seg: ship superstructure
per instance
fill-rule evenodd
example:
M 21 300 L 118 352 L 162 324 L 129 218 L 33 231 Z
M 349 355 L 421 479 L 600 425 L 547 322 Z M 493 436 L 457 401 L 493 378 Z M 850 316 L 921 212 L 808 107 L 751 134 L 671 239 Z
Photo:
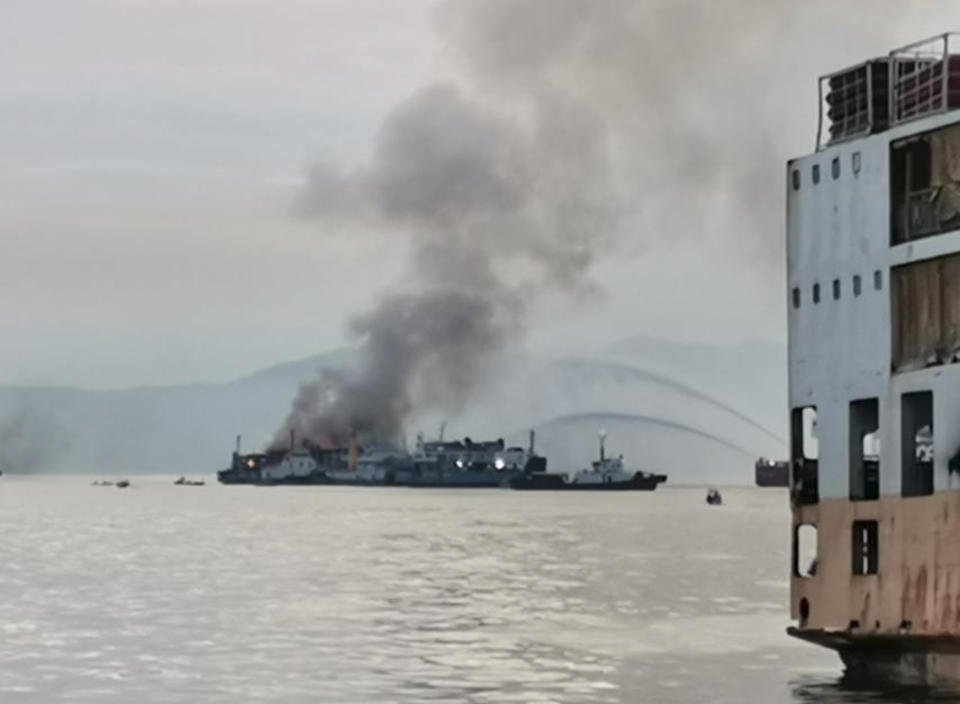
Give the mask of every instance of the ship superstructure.
M 238 440 L 230 468 L 218 472 L 218 481 L 228 484 L 337 484 L 365 486 L 449 487 L 464 488 L 507 487 L 517 476 L 546 471 L 546 458 L 534 452 L 534 434 L 531 430 L 529 448 L 506 445 L 503 439 L 476 442 L 468 438 L 452 441 L 425 441 L 419 436 L 414 452 L 408 452 L 387 446 L 360 445 L 353 434 L 347 448 L 324 449 L 308 444 L 297 445 L 291 435 L 289 448 L 245 455 L 240 453 Z
M 789 162 L 786 173 L 791 441 L 791 495 L 793 522 L 791 609 L 793 635 L 837 650 L 850 670 L 910 680 L 960 679 L 960 362 L 960 61 L 958 36 L 948 33 L 820 78 L 821 113 L 816 152 Z

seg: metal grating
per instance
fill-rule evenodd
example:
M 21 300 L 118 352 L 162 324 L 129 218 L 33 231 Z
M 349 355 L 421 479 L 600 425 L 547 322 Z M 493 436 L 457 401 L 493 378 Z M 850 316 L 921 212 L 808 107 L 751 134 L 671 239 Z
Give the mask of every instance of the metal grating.
M 886 129 L 889 124 L 889 64 L 886 58 L 876 59 L 821 77 L 819 81 L 820 110 L 817 140 L 817 149 L 822 149 L 827 144 L 836 143 Z
M 891 51 L 887 57 L 876 58 L 819 78 L 819 117 L 816 146 L 817 151 L 829 145 L 875 133 L 912 120 L 960 108 L 960 54 L 955 53 L 960 43 L 960 33 L 947 33 Z
M 890 52 L 891 72 L 891 112 L 892 124 L 897 124 L 960 107 L 960 56 L 952 54 L 951 49 L 956 47 L 958 35 L 952 32 L 933 37 Z

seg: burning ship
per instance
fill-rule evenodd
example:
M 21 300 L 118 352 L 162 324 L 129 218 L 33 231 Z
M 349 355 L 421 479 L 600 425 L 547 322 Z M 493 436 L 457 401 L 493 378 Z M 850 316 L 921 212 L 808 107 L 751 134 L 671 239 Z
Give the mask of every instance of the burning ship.
M 911 681 L 960 680 L 960 558 L 955 547 L 960 536 L 960 134 L 960 55 L 955 34 L 944 34 L 820 78 L 820 125 L 816 152 L 789 162 L 786 170 L 791 454 L 790 483 L 793 535 L 790 602 L 793 636 L 836 650 L 851 673 Z
M 453 441 L 426 441 L 419 437 L 414 452 L 408 452 L 375 445 L 362 447 L 353 433 L 348 448 L 322 449 L 308 443 L 298 448 L 292 438 L 289 449 L 243 455 L 239 449 L 239 437 L 230 468 L 218 472 L 218 480 L 225 484 L 289 485 L 329 484 L 371 486 L 483 488 L 507 487 L 516 478 L 546 471 L 546 458 L 536 454 L 534 447 L 535 434 L 531 430 L 529 447 L 507 446 L 503 440 L 475 442 L 469 438 Z

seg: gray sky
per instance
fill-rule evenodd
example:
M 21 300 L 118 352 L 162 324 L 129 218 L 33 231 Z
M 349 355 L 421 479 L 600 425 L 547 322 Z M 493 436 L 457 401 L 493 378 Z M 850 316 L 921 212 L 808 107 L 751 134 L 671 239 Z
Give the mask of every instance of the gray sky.
M 391 238 L 319 237 L 316 224 L 290 215 L 309 166 L 318 160 L 349 166 L 367 160 L 378 126 L 393 107 L 424 84 L 457 73 L 455 34 L 439 32 L 434 0 L 7 0 L 0 4 L 0 282 L 0 384 L 71 384 L 100 387 L 227 379 L 276 362 L 305 356 L 346 342 L 346 320 L 368 306 L 404 272 L 405 248 Z M 583 304 L 548 297 L 534 313 L 529 345 L 534 351 L 589 348 L 639 333 L 702 341 L 783 337 L 783 297 L 779 265 L 767 255 L 754 258 L 712 230 L 733 228 L 738 216 L 721 202 L 700 224 L 688 213 L 658 248 L 629 247 L 597 265 L 595 276 L 604 291 Z M 766 79 L 770 94 L 760 94 L 762 131 L 775 136 L 766 154 L 777 179 L 787 158 L 810 150 L 814 136 L 816 75 L 960 24 L 960 11 L 933 0 L 893 12 L 896 3 L 854 2 L 834 29 L 816 9 L 802 26 L 768 26 L 758 55 L 742 63 Z M 746 36 L 729 46 L 751 48 L 758 37 Z M 783 237 L 779 219 L 768 235 L 778 243 Z M 737 111 L 738 103 L 717 103 L 717 111 Z M 735 143 L 721 153 L 736 159 Z

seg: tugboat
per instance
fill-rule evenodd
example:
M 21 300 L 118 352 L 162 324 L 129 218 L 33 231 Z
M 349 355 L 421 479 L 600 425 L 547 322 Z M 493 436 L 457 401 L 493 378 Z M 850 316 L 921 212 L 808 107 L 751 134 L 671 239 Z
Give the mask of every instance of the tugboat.
M 571 478 L 567 474 L 540 472 L 528 472 L 510 482 L 511 488 L 521 490 L 576 490 L 613 491 L 634 490 L 651 491 L 668 479 L 666 475 L 649 473 L 637 470 L 632 472 L 625 469 L 622 454 L 616 458 L 607 458 L 605 450 L 606 431 L 601 431 L 599 445 L 599 459 L 591 464 L 591 467 L 580 470 Z

